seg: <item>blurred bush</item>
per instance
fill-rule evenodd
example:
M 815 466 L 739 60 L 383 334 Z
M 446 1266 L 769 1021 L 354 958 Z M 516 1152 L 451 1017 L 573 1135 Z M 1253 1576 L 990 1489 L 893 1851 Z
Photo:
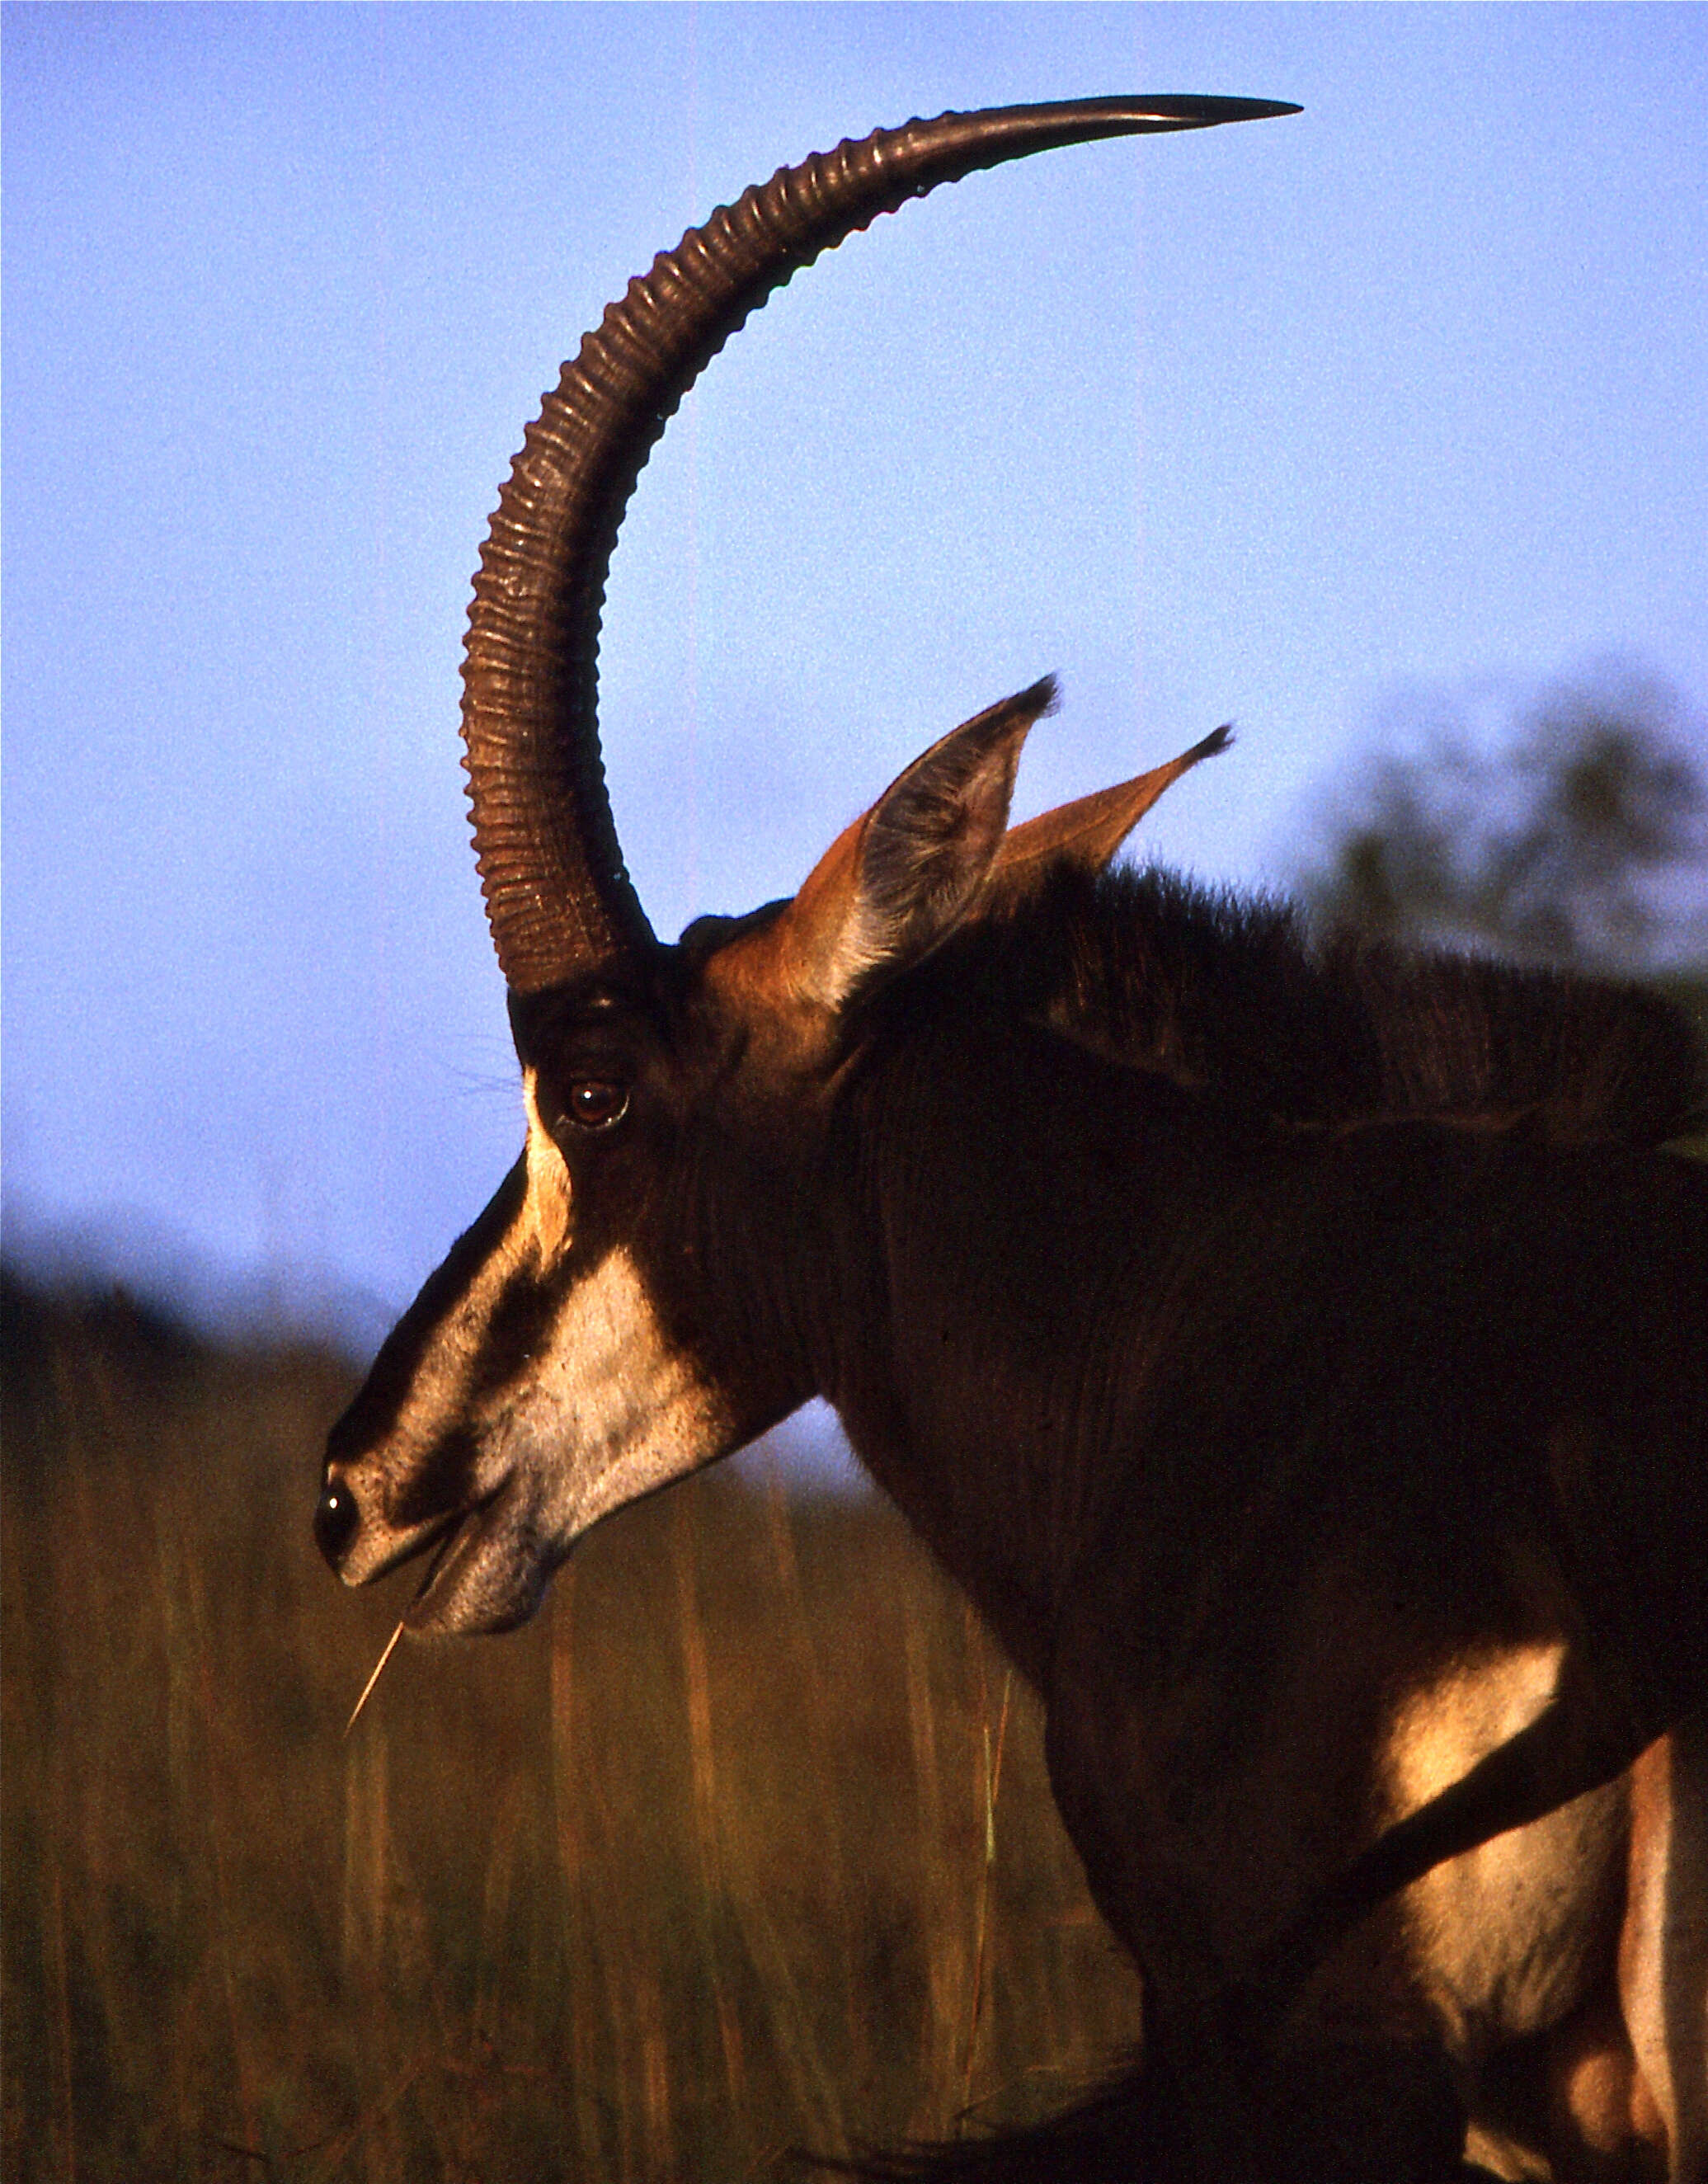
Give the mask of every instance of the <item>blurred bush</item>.
M 1662 681 L 1633 668 L 1611 665 L 1515 703 L 1507 693 L 1412 691 L 1399 695 L 1375 725 L 1383 748 L 1327 822 L 1326 848 L 1304 877 L 1306 895 L 1321 918 L 1377 938 L 1464 944 L 1521 958 L 1616 973 L 1675 972 L 1708 954 L 1708 724 Z

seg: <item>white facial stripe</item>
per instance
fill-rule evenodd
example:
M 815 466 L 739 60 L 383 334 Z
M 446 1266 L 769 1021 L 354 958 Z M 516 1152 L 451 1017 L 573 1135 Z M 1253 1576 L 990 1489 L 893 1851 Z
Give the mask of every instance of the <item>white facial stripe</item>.
M 524 1072 L 524 1102 L 528 1127 L 525 1156 L 526 1193 L 519 1212 L 476 1272 L 465 1295 L 444 1323 L 417 1371 L 396 1430 L 401 1446 L 422 1446 L 448 1424 L 470 1418 L 469 1395 L 494 1311 L 512 1278 L 520 1272 L 546 1273 L 570 1236 L 570 1178 L 560 1152 L 542 1122 L 537 1104 L 536 1072 Z M 487 1491 L 503 1473 L 489 1463 L 471 1484 L 477 1493 Z
M 530 1069 L 524 1072 L 524 1100 L 528 1126 L 526 1156 L 527 1190 L 525 1209 L 544 1264 L 549 1264 L 567 1241 L 570 1233 L 571 1190 L 570 1175 L 559 1150 L 541 1121 L 537 1101 L 537 1072 Z
M 524 1099 L 529 1128 L 525 1156 L 526 1190 L 518 1212 L 476 1270 L 465 1293 L 435 1330 L 414 1371 L 387 1443 L 406 1467 L 451 1427 L 475 1421 L 470 1391 L 476 1383 L 493 1313 L 512 1280 L 518 1273 L 544 1272 L 570 1235 L 570 1188 L 568 1170 L 539 1117 L 533 1071 L 524 1073 Z M 482 1458 L 468 1485 L 471 1497 L 481 1498 L 502 1481 L 509 1467 L 507 1457 L 484 1435 L 478 1436 Z M 389 1540 L 379 1531 L 354 1545 L 344 1566 L 348 1581 L 358 1582 L 391 1551 Z

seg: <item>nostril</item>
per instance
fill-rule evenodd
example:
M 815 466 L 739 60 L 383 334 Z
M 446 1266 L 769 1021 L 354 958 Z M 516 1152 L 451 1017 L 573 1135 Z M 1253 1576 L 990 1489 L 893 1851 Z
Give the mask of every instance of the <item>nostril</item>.
M 355 1499 L 348 1486 L 330 1482 L 324 1487 L 313 1519 L 315 1540 L 328 1563 L 336 1568 L 359 1524 L 359 1511 Z

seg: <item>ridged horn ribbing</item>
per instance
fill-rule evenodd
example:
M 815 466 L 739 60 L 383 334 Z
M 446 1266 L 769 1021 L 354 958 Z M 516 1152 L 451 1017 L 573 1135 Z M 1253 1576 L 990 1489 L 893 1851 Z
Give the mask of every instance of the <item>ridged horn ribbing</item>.
M 1173 98 L 1102 99 L 955 113 L 877 132 L 780 172 L 690 231 L 605 311 L 525 437 L 482 549 L 466 648 L 463 721 L 477 861 L 499 963 L 513 991 L 534 992 L 647 947 L 652 935 L 622 863 L 600 761 L 596 720 L 598 631 L 609 565 L 625 507 L 651 449 L 695 377 L 747 317 L 799 269 L 881 214 L 977 170 L 1038 151 L 1104 137 L 1198 128 L 1298 111 L 1289 105 L 1250 99 Z

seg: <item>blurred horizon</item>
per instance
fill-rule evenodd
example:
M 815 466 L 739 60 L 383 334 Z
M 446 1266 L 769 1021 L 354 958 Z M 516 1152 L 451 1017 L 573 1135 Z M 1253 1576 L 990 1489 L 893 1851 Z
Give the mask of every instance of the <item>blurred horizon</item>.
M 1691 7 L 1238 9 L 1217 8 L 51 8 L 8 6 L 4 32 L 5 1256 L 28 1271 L 117 1279 L 214 1328 L 270 1316 L 370 1348 L 512 1160 L 520 1131 L 502 998 L 467 844 L 455 722 L 467 578 L 508 459 L 563 355 L 651 253 L 780 164 L 915 112 L 1138 88 L 1297 99 L 1291 120 L 1052 155 L 959 186 L 854 240 L 781 296 L 711 368 L 643 477 L 613 568 L 602 662 L 607 760 L 628 862 L 659 931 L 789 890 L 843 822 L 943 728 L 1051 667 L 1066 699 L 1028 755 L 1019 815 L 1138 770 L 1232 717 L 1240 748 L 1163 805 L 1138 853 L 1244 887 L 1301 877 L 1338 794 L 1393 741 L 1397 694 L 1538 692 L 1622 658 L 1675 686 L 1698 736 L 1708 691 L 1707 19 Z

